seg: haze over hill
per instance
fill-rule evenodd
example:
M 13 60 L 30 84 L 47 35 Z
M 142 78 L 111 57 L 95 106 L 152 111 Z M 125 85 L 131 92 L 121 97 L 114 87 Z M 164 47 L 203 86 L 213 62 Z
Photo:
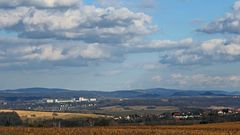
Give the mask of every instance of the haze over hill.
M 168 89 L 160 88 L 144 89 L 128 90 L 108 91 L 96 91 L 90 90 L 92 91 L 82 90 L 73 90 L 63 89 L 51 88 L 53 89 L 45 88 L 23 88 L 25 89 L 5 90 L 1 90 L 0 92 L 1 96 L 15 96 L 26 97 L 30 96 L 39 97 L 70 97 L 79 96 L 92 97 L 119 98 L 149 98 L 170 97 L 178 97 L 185 96 L 189 97 L 200 96 L 223 96 L 240 95 L 240 92 L 217 91 L 210 91 L 184 90 Z

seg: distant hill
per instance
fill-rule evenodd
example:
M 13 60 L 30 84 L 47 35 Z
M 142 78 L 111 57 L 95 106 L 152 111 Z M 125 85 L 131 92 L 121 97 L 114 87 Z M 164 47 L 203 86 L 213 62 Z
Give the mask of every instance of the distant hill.
M 217 93 L 209 91 L 179 91 L 175 93 L 171 96 L 179 96 L 177 97 L 182 96 L 187 96 L 191 97 L 198 96 L 227 96 L 232 95 L 226 92 L 222 91 L 220 95 L 220 93 L 221 92 Z
M 30 93 L 52 93 L 65 92 L 69 92 L 69 90 L 63 89 L 55 89 L 41 88 L 21 88 L 23 89 L 9 90 L 4 90 L 0 92 L 9 93 L 27 93 L 25 94 Z
M 1 90 L 0 93 L 0 98 L 8 98 L 12 99 L 17 98 L 24 98 L 28 99 L 37 98 L 62 98 L 77 97 L 81 96 L 86 97 L 109 98 L 149 98 L 170 97 L 179 97 L 186 96 L 190 97 L 199 96 L 223 96 L 240 95 L 240 93 L 236 92 L 216 91 L 202 91 L 186 90 L 166 89 L 162 88 L 144 89 L 129 90 L 109 91 L 97 91 L 77 90 L 58 89 L 50 88 L 52 89 L 44 88 L 22 88 L 24 89 L 8 90 Z

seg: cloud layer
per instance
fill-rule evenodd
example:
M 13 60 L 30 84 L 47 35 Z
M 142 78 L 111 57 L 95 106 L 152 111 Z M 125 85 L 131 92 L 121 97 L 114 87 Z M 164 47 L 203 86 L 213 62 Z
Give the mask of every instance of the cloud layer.
M 35 65 L 39 68 L 50 68 L 58 66 L 82 66 L 92 64 L 97 64 L 104 61 L 107 62 L 117 62 L 122 60 L 123 58 L 121 51 L 121 49 L 117 49 L 113 47 L 102 44 L 95 43 L 91 44 L 72 42 L 70 43 L 65 41 L 45 40 L 42 41 L 32 40 L 31 39 L 27 40 L 16 38 L 1 38 L 0 41 L 0 68 L 15 67 L 30 67 L 36 68 Z
M 129 9 L 123 7 L 119 8 L 110 7 L 102 8 L 83 4 L 81 0 L 30 0 L 15 0 L 11 1 L 3 0 L 0 3 L 0 30 L 6 32 L 14 33 L 18 37 L 4 37 L 0 39 L 0 59 L 1 63 L 0 67 L 25 66 L 32 67 L 34 64 L 40 67 L 57 66 L 75 66 L 88 65 L 93 63 L 108 62 L 118 62 L 123 60 L 126 52 L 121 45 L 133 39 L 139 39 L 156 31 L 156 27 L 152 24 L 151 17 L 143 13 L 130 11 Z
M 176 66 L 197 65 L 209 65 L 217 63 L 231 63 L 240 61 L 240 39 L 237 35 L 231 39 L 225 39 L 221 38 L 211 39 L 204 41 L 198 41 L 191 38 L 187 38 L 178 40 L 157 40 L 159 39 L 150 40 L 146 37 L 157 31 L 157 27 L 152 22 L 152 17 L 144 13 L 131 11 L 127 8 L 121 7 L 99 7 L 86 5 L 80 0 L 42 0 L 44 1 L 34 0 L 30 1 L 26 0 L 18 0 L 10 1 L 4 0 L 0 2 L 0 30 L 7 32 L 12 32 L 18 36 L 11 39 L 0 38 L 0 57 L 1 65 L 21 64 L 30 65 L 37 62 L 44 65 L 47 63 L 54 63 L 53 65 L 69 66 L 76 65 L 88 65 L 89 63 L 110 62 L 119 62 L 124 60 L 125 55 L 132 53 L 144 53 L 159 52 L 160 58 L 159 63 Z M 233 33 L 237 34 L 240 27 L 240 21 L 239 17 L 240 9 L 240 1 L 236 1 L 233 7 L 233 11 L 227 14 L 218 20 L 199 30 L 208 33 Z M 155 1 L 141 1 L 150 4 Z

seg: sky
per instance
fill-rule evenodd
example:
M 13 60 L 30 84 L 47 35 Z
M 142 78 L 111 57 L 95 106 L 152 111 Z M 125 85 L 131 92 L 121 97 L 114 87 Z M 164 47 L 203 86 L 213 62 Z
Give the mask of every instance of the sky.
M 170 88 L 188 90 L 217 90 L 240 91 L 240 0 L 130 0 L 18 0 L 0 0 L 0 89 L 12 89 L 34 87 L 59 88 L 63 88 L 75 90 L 101 90 L 108 91 L 115 90 L 157 88 Z

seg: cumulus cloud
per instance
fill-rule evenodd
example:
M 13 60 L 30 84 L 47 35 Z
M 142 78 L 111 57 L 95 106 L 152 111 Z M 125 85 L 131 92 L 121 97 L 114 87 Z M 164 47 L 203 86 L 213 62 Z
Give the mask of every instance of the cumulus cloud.
M 151 21 L 151 17 L 143 13 L 136 13 L 131 11 L 126 8 L 97 8 L 94 6 L 83 5 L 77 8 L 59 9 L 39 9 L 32 7 L 19 7 L 11 9 L 0 9 L 0 29 L 7 31 L 13 31 L 17 32 L 18 36 L 28 38 L 35 38 L 42 39 L 46 38 L 65 39 L 70 39 L 81 40 L 87 42 L 116 43 L 123 42 L 130 39 L 143 36 L 152 33 L 157 29 L 153 26 Z
M 132 1 L 126 0 L 97 0 L 97 5 L 101 6 L 102 7 L 114 7 L 118 8 L 122 7 L 126 7 L 133 10 L 138 11 L 142 11 L 146 13 L 147 12 L 152 10 L 157 7 L 157 3 L 158 4 L 156 0 L 130 0 Z
M 172 74 L 170 81 L 172 81 L 173 84 L 176 84 L 181 87 L 187 87 L 204 88 L 202 89 L 209 88 L 207 89 L 211 88 L 216 89 L 220 88 L 224 89 L 227 88 L 227 89 L 231 88 L 235 89 L 240 87 L 240 76 L 234 76 L 236 75 L 230 76 L 212 76 L 204 74 L 187 75 L 179 74 Z
M 186 49 L 180 49 L 173 52 L 169 52 L 169 53 L 163 56 L 161 56 L 160 61 L 162 63 L 172 64 L 177 65 L 196 65 L 220 63 L 225 63 L 236 62 L 240 61 L 240 43 L 237 36 L 235 38 L 231 40 L 219 39 L 214 39 L 208 40 Z
M 240 0 L 236 1 L 234 5 L 233 4 L 233 9 L 236 10 L 240 10 L 240 1 L 238 1 Z
M 236 34 L 240 34 L 240 1 L 238 0 L 238 2 L 237 0 L 233 6 L 233 11 L 228 13 L 226 13 L 226 15 L 214 21 L 207 25 L 204 28 L 200 29 L 199 29 L 196 31 L 208 33 L 210 34 L 215 33 L 225 33 Z
M 43 66 L 47 64 L 61 66 L 87 65 L 92 63 L 107 62 L 119 62 L 123 60 L 126 52 L 124 47 L 122 45 L 133 39 L 140 39 L 143 37 L 156 31 L 156 27 L 152 23 L 151 16 L 145 14 L 140 12 L 135 12 L 131 11 L 127 8 L 121 7 L 99 7 L 88 5 L 84 5 L 81 0 L 11 0 L 0 0 L 0 31 L 10 32 L 18 36 L 9 38 L 8 37 L 0 38 L 0 57 L 1 67 L 15 65 L 32 65 Z
M 13 10 L 10 10 L 0 9 L 0 29 L 8 28 L 12 26 L 17 25 L 18 23 L 30 9 L 24 7 L 20 7 Z
M 156 31 L 156 27 L 152 23 L 151 16 L 145 14 L 140 12 L 135 12 L 131 11 L 127 8 L 117 7 L 99 7 L 87 5 L 77 5 L 82 1 L 78 0 L 45 0 L 41 1 L 37 0 L 28 1 L 24 0 L 19 1 L 15 0 L 11 2 L 4 0 L 0 2 L 0 29 L 9 32 L 13 32 L 19 37 L 13 40 L 0 38 L 0 61 L 6 62 L 10 65 L 14 63 L 24 63 L 28 64 L 35 61 L 39 61 L 43 63 L 51 61 L 63 65 L 74 65 L 78 63 L 86 63 L 106 61 L 113 62 L 122 61 L 125 54 L 134 53 L 160 52 L 160 65 L 145 65 L 141 68 L 148 70 L 153 70 L 159 68 L 162 64 L 173 65 L 184 65 L 207 64 L 232 62 L 236 62 L 240 60 L 240 37 L 227 41 L 223 39 L 213 39 L 199 43 L 190 38 L 179 40 L 147 40 L 144 37 Z M 239 1 L 237 1 L 234 6 L 233 10 L 239 13 Z M 238 14 L 234 12 L 230 14 L 238 16 Z M 148 1 L 141 2 L 148 4 Z M 149 1 L 150 4 L 155 1 Z
M 97 45 L 77 46 L 56 46 L 49 44 L 45 44 L 47 45 L 30 46 L 15 48 L 11 48 L 8 52 L 13 55 L 19 54 L 17 55 L 21 55 L 17 58 L 19 59 L 26 60 L 40 60 L 54 61 L 70 59 L 82 58 L 87 59 L 99 59 L 110 58 L 111 54 L 105 50 L 101 47 Z
M 8 38 L 4 39 L 0 38 L 0 60 L 1 64 L 0 68 L 3 67 L 9 67 L 13 66 L 16 67 L 27 66 L 30 68 L 36 65 L 40 68 L 49 65 L 53 67 L 56 66 L 79 66 L 84 65 L 86 66 L 90 64 L 97 64 L 100 62 L 117 62 L 121 61 L 123 53 L 121 53 L 121 49 L 96 43 L 92 44 L 74 42 L 70 43 L 65 41 L 60 41 L 62 42 L 52 40 L 42 41 L 39 42 L 35 40 L 26 40 L 15 38 Z

